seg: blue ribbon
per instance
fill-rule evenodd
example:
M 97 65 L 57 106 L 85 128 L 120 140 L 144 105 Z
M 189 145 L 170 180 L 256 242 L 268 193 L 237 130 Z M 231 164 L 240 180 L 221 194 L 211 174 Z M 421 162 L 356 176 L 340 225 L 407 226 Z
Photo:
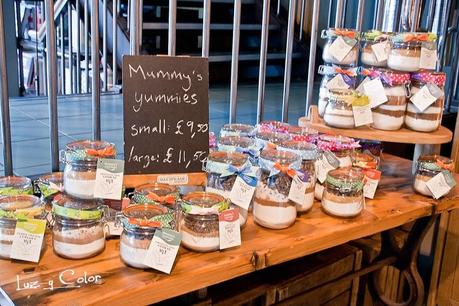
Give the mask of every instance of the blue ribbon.
M 257 184 L 257 171 L 254 171 L 249 163 L 246 163 L 245 166 L 239 168 L 234 166 L 230 164 L 226 170 L 224 174 L 221 175 L 221 177 L 224 177 L 232 175 L 236 175 L 240 177 L 249 185 L 255 187 Z

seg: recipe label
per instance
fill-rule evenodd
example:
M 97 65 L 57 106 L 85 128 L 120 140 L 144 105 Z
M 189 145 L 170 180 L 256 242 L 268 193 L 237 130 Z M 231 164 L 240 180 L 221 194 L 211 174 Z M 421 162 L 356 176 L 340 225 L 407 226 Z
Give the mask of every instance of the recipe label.
M 155 234 L 146 253 L 145 258 L 143 264 L 144 264 L 152 268 L 165 273 L 170 274 L 177 255 L 182 237 L 182 234 L 173 230 L 163 228 L 163 229 L 155 231 Z
M 38 263 L 39 261 L 41 250 L 46 228 L 47 220 L 29 219 L 18 219 L 16 225 L 10 256 L 13 259 L 21 260 Z
M 339 61 L 341 62 L 353 48 L 356 42 L 354 39 L 349 43 L 344 40 L 342 36 L 338 36 L 330 46 L 329 49 L 330 54 L 334 57 Z M 351 43 L 354 42 L 353 44 Z
M 308 186 L 307 182 L 303 182 L 298 175 L 295 175 L 292 181 L 288 196 L 288 199 L 300 205 L 303 205 L 306 198 L 305 196 L 306 190 Z
M 364 93 L 368 96 L 370 103 L 370 107 L 373 108 L 378 106 L 388 101 L 383 85 L 380 79 L 379 78 L 375 78 L 375 79 L 369 81 L 364 84 L 363 83 Z
M 320 158 L 316 160 L 315 165 L 316 172 L 316 176 L 320 183 L 321 183 L 325 182 L 328 172 L 335 169 L 339 167 L 340 162 L 332 152 L 325 151 Z
M 381 171 L 374 169 L 368 169 L 364 171 L 365 179 L 365 184 L 363 188 L 364 195 L 366 198 L 373 199 L 376 192 L 377 187 L 381 178 Z
M 357 127 L 367 125 L 373 123 L 372 111 L 368 103 L 367 105 L 363 106 L 352 106 L 354 119 L 355 125 Z
M 365 94 L 363 85 L 365 84 L 371 80 L 368 76 L 366 77 L 365 77 L 356 89 L 356 91 L 360 94 Z
M 241 237 L 239 217 L 239 211 L 236 207 L 232 209 L 229 209 L 224 211 L 219 214 L 219 232 L 220 246 L 220 250 L 235 247 L 241 245 Z
M 426 185 L 433 195 L 434 198 L 437 199 L 447 194 L 456 184 L 456 183 L 453 177 L 449 171 L 445 171 L 439 173 L 432 178 L 428 181 L 427 181 Z
M 121 200 L 122 196 L 123 177 L 124 169 L 124 160 L 108 159 L 98 159 L 97 164 L 96 177 L 94 193 L 94 197 L 97 198 L 117 200 Z
M 435 70 L 437 65 L 437 51 L 435 47 L 433 50 L 422 46 L 421 48 L 420 63 L 420 65 L 419 63 L 421 69 Z
M 338 74 L 329 81 L 327 83 L 325 87 L 329 89 L 329 90 L 338 89 L 348 89 L 350 86 L 345 82 L 343 76 L 340 74 Z
M 241 176 L 237 176 L 230 193 L 229 199 L 230 197 L 231 202 L 246 210 L 248 209 L 254 194 L 256 188 L 257 182 L 257 178 L 248 177 L 248 182 L 245 181 Z
M 382 62 L 387 60 L 389 55 L 390 47 L 389 43 L 386 41 L 384 42 L 382 42 L 371 45 L 371 48 L 378 62 Z
M 436 98 L 430 91 L 429 88 L 426 84 L 417 92 L 410 99 L 411 102 L 418 108 L 421 113 L 437 100 L 437 96 Z

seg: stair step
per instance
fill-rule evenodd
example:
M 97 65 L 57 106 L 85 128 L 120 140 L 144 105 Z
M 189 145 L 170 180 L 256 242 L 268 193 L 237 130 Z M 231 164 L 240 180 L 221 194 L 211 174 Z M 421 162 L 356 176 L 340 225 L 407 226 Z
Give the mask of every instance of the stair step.
M 231 60 L 231 54 L 229 53 L 225 53 L 217 54 L 219 53 L 214 53 L 209 56 L 209 62 L 213 63 L 222 62 L 230 62 Z M 239 56 L 239 61 L 258 61 L 260 58 L 260 54 L 258 53 L 240 53 Z M 267 59 L 270 60 L 277 60 L 284 59 L 285 57 L 285 52 L 272 52 L 267 54 Z M 292 58 L 296 59 L 297 58 L 301 58 L 305 55 L 300 52 L 296 52 L 292 53 Z
M 201 23 L 176 23 L 176 30 L 203 30 L 203 24 Z M 147 22 L 143 23 L 143 30 L 168 30 L 168 23 L 158 23 Z M 233 30 L 233 24 L 219 24 L 213 23 L 215 24 L 210 24 L 210 30 Z M 252 31 L 261 30 L 261 24 L 241 24 L 239 29 L 243 30 Z M 271 30 L 279 30 L 281 26 L 275 25 L 270 25 L 269 28 Z

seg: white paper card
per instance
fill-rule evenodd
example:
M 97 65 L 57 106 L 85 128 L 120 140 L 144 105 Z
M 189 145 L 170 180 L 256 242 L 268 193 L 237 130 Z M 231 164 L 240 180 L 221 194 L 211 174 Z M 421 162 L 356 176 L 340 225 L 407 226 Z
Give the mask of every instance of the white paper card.
M 388 42 L 387 41 L 383 41 L 385 42 L 382 42 L 371 45 L 371 48 L 378 62 L 382 62 L 387 60 L 388 59 L 388 55 L 390 50 L 390 46 Z
M 370 124 L 373 123 L 372 113 L 371 109 L 369 105 L 364 105 L 366 106 L 352 106 L 355 125 L 357 127 Z
M 338 36 L 330 46 L 329 49 L 330 54 L 339 61 L 341 62 L 353 48 L 353 44 L 352 46 L 345 41 L 341 36 Z
M 436 49 L 432 50 L 429 49 L 421 46 L 420 64 L 419 64 L 421 69 L 435 70 L 436 69 L 437 59 L 437 51 Z
M 433 195 L 434 199 L 438 199 L 449 192 L 451 190 L 452 186 L 448 183 L 447 179 L 444 174 L 444 173 L 440 172 L 428 181 L 427 181 L 426 185 Z
M 248 209 L 255 191 L 256 187 L 257 180 L 253 178 L 254 183 L 249 184 L 246 182 L 238 175 L 233 186 L 229 197 L 232 203 L 246 210 Z
M 302 181 L 298 176 L 296 174 L 292 181 L 288 196 L 288 199 L 296 203 L 296 204 L 303 205 L 305 200 L 306 199 L 305 194 L 308 184 Z
M 321 183 L 325 182 L 328 172 L 332 170 L 337 168 L 338 166 L 334 167 L 328 160 L 325 155 L 324 153 L 321 158 L 317 159 L 315 163 L 316 172 L 316 176 L 320 183 Z M 338 160 L 338 164 L 339 166 L 339 161 Z
M 365 85 L 363 84 L 365 84 L 371 80 L 369 77 L 365 77 L 356 89 L 356 91 L 360 94 L 365 94 L 363 86 Z
M 239 209 L 228 209 L 219 214 L 219 232 L 220 246 L 220 250 L 235 247 L 241 245 L 241 238 L 239 216 Z
M 97 165 L 95 187 L 94 193 L 94 197 L 97 198 L 117 200 L 121 200 L 122 194 L 123 177 L 124 169 L 124 160 L 108 159 L 98 159 Z
M 170 274 L 176 257 L 180 246 L 180 242 L 182 237 L 181 233 L 168 229 L 164 229 L 156 231 L 154 236 L 147 251 L 143 264 L 162 272 Z
M 381 172 L 377 170 L 369 170 L 365 171 L 365 184 L 363 188 L 363 190 L 365 198 L 373 199 L 377 189 L 377 187 L 381 178 Z
M 370 103 L 370 107 L 373 108 L 378 106 L 388 101 L 388 99 L 385 93 L 383 85 L 380 79 L 379 78 L 375 78 L 375 79 L 369 81 L 364 84 L 363 83 L 364 93 L 368 96 Z
M 38 262 L 40 257 L 41 250 L 47 222 L 46 220 L 30 219 L 18 219 L 16 225 L 15 232 L 11 249 L 10 257 L 13 259 L 22 260 L 32 262 Z
M 118 221 L 107 221 L 108 231 L 108 236 L 120 236 L 123 230 L 123 228 L 122 224 Z
M 350 86 L 345 82 L 343 76 L 340 74 L 338 74 L 329 81 L 327 83 L 325 87 L 331 90 L 336 89 L 348 89 Z
M 422 112 L 437 100 L 437 98 L 431 94 L 427 86 L 425 85 L 417 92 L 410 99 L 413 104 L 418 108 L 420 112 Z

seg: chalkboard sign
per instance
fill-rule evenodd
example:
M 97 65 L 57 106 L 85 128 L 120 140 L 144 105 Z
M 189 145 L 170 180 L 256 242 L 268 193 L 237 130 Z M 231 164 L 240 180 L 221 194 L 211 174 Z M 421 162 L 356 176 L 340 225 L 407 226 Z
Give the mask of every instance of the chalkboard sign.
M 189 173 L 202 171 L 202 162 L 208 154 L 209 115 L 208 96 L 208 63 L 207 58 L 189 57 L 141 56 L 124 56 L 123 61 L 124 136 L 124 142 L 125 174 Z

